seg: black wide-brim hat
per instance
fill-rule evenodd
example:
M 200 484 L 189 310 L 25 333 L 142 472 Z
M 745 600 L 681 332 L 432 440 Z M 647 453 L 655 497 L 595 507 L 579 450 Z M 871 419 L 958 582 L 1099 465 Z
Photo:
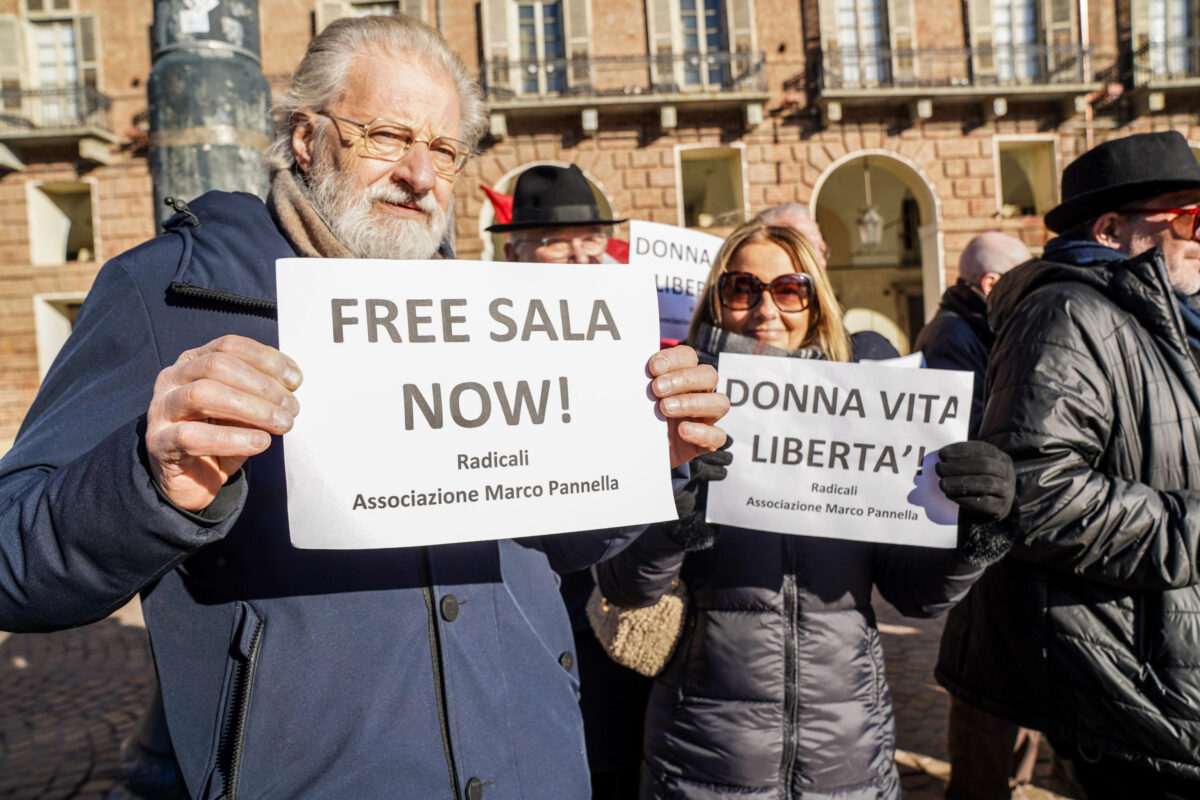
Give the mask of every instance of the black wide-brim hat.
M 485 229 L 490 232 L 507 232 L 533 228 L 617 224 L 626 219 L 602 219 L 589 183 L 578 166 L 561 167 L 549 165 L 537 165 L 520 174 L 514 191 L 512 221 L 506 224 L 494 224 Z
M 1062 178 L 1062 202 L 1044 216 L 1048 230 L 1059 233 L 1111 211 L 1164 194 L 1191 189 L 1200 190 L 1200 165 L 1183 135 L 1175 130 L 1155 133 L 1137 134 L 1105 142 L 1082 154 L 1064 170 Z

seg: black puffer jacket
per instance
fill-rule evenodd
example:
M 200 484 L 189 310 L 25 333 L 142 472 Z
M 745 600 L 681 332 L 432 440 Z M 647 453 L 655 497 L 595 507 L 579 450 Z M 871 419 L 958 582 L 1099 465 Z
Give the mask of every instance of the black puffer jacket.
M 894 800 L 901 795 L 894 759 L 894 726 L 881 646 L 871 602 L 873 585 L 906 616 L 929 616 L 942 612 L 965 593 L 979 572 L 949 551 L 777 534 L 732 528 L 721 528 L 714 549 L 684 554 L 654 526 L 623 553 L 595 567 L 603 594 L 618 605 L 644 606 L 663 594 L 680 570 L 690 598 L 683 638 L 652 690 L 646 722 L 642 798 L 834 800 Z
M 1016 465 L 1021 536 L 1008 559 L 990 569 L 946 622 L 937 675 L 946 688 L 972 705 L 1081 745 L 1169 773 L 1200 779 L 1200 506 L 1200 377 L 1174 305 L 1162 255 L 1156 250 L 1128 261 L 1084 267 L 1033 261 L 1008 273 L 991 295 L 991 321 L 998 334 L 988 372 L 989 397 L 980 437 L 1008 451 Z

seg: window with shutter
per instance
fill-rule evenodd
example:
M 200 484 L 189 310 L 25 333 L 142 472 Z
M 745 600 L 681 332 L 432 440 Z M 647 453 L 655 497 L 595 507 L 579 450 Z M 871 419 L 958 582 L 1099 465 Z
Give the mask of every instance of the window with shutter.
M 649 48 L 653 58 L 651 68 L 651 77 L 654 87 L 662 92 L 674 89 L 677 83 L 674 67 L 674 25 L 671 0 L 646 0 L 646 8 Z
M 510 0 L 480 0 L 480 15 L 482 20 L 485 67 L 484 75 L 485 89 L 492 96 L 513 92 L 509 63 L 510 52 L 509 45 L 509 21 L 508 17 Z
M 896 85 L 911 85 L 915 79 L 917 72 L 914 49 L 913 0 L 889 0 L 889 28 L 891 48 L 893 78 Z
M 563 0 L 564 28 L 570 67 L 569 81 L 574 90 L 586 90 L 592 84 L 591 69 L 590 3 L 586 0 Z
M 750 0 L 726 0 L 726 18 L 728 22 L 728 49 L 730 54 L 732 78 L 735 82 L 749 71 L 756 62 L 755 55 L 757 48 L 754 24 L 753 6 Z
M 96 35 L 96 19 L 94 15 L 84 15 L 76 19 L 80 75 L 83 83 L 87 86 L 96 89 L 99 83 L 99 73 L 98 41 Z
M 968 0 L 968 18 L 973 82 L 979 85 L 994 84 L 996 77 L 996 62 L 993 35 L 993 17 L 992 0 Z
M 1043 26 L 1045 33 L 1046 71 L 1045 78 L 1051 82 L 1082 82 L 1082 54 L 1079 47 L 1078 28 L 1076 18 L 1076 6 L 1074 0 L 1042 0 Z
M 18 112 L 22 107 L 22 69 L 21 54 L 23 50 L 22 21 L 12 15 L 0 15 L 0 109 L 6 112 Z

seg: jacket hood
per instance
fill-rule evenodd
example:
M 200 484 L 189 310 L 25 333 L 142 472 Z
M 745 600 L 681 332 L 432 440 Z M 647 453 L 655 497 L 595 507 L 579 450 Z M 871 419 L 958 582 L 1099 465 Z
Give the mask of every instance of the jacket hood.
M 1025 263 L 1008 272 L 995 286 L 988 298 L 988 318 L 992 330 L 999 332 L 1022 302 L 1034 293 L 1052 286 L 1068 284 L 1080 284 L 1090 287 L 1107 297 L 1119 307 L 1134 315 L 1148 330 L 1170 338 L 1173 332 L 1183 330 L 1174 302 L 1161 249 L 1154 248 L 1133 258 L 1106 262 L 1101 261 L 1079 264 L 1036 259 Z
M 171 286 L 176 293 L 273 308 L 276 300 L 275 259 L 295 256 L 293 249 L 279 231 L 266 206 L 259 198 L 249 194 L 213 191 L 205 194 L 188 204 L 187 210 L 175 214 L 164 223 L 166 233 L 181 236 L 183 249 Z M 228 265 L 244 263 L 245 268 L 234 271 Z M 230 277 L 236 272 L 236 282 Z

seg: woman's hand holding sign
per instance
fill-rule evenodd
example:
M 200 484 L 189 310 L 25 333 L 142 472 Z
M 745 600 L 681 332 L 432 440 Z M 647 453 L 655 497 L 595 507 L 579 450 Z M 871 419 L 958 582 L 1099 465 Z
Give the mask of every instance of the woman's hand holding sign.
M 700 365 L 695 350 L 687 346 L 678 346 L 660 351 L 650 358 L 648 368 L 652 378 L 651 390 L 659 399 L 658 408 L 669 423 L 670 457 L 672 467 L 685 463 L 698 455 L 715 450 L 725 443 L 726 433 L 714 424 L 728 412 L 730 405 L 726 395 L 715 392 L 717 384 L 717 371 L 710 365 Z

